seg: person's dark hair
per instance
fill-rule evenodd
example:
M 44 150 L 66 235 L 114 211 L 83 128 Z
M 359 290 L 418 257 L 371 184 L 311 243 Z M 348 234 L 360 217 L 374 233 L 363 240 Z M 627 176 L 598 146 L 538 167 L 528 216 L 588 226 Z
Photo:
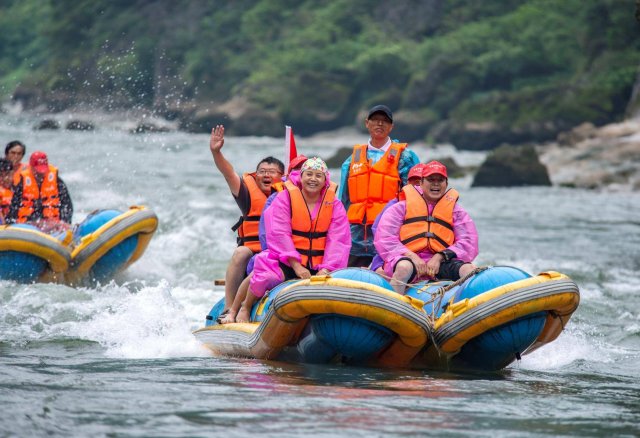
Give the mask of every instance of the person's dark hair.
M 284 163 L 278 159 L 274 157 L 270 156 L 267 157 L 262 159 L 258 164 L 256 168 L 256 171 L 260 165 L 260 164 L 264 163 L 271 164 L 275 164 L 279 167 L 278 168 L 281 173 L 284 173 Z
M 5 148 L 5 156 L 7 156 L 9 152 L 13 147 L 17 146 L 21 146 L 23 150 L 23 155 L 26 155 L 26 146 L 21 142 L 17 140 L 15 140 L 8 143 Z
M 0 158 L 0 172 L 13 172 L 13 163 L 9 160 L 5 158 Z

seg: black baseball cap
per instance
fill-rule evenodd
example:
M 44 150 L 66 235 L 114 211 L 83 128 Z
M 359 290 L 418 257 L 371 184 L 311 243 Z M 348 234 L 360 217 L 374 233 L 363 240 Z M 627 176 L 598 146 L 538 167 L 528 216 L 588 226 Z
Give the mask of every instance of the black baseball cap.
M 384 105 L 376 105 L 371 108 L 368 113 L 367 120 L 370 119 L 373 115 L 377 113 L 381 113 L 385 115 L 391 122 L 393 122 L 393 118 L 391 110 L 386 106 Z

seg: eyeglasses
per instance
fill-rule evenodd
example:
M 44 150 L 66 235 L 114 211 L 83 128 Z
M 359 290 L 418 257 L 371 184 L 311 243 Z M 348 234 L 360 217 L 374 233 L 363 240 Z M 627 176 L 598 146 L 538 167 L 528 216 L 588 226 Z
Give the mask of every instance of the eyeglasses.
M 256 171 L 256 174 L 262 176 L 268 175 L 273 176 L 278 175 L 284 173 L 274 169 L 259 169 L 260 170 Z

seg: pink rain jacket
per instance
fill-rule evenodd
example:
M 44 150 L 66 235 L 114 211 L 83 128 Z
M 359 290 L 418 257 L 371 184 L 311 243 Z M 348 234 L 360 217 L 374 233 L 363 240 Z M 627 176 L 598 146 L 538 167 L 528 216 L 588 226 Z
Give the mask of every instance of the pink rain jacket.
M 391 277 L 398 261 L 405 256 L 409 250 L 400 242 L 400 229 L 403 224 L 406 211 L 406 201 L 400 201 L 388 208 L 382 215 L 375 234 L 374 244 L 379 255 L 385 261 L 384 268 L 385 274 Z M 456 253 L 457 258 L 465 262 L 472 262 L 478 254 L 478 234 L 474 223 L 468 213 L 456 202 L 453 213 L 453 226 L 455 238 L 454 243 L 448 248 Z M 426 249 L 416 254 L 426 261 L 430 260 L 433 254 L 430 250 Z M 435 203 L 428 203 L 429 214 L 433 213 Z
M 268 249 L 256 255 L 253 274 L 250 283 L 250 291 L 258 297 L 262 297 L 266 291 L 284 281 L 284 275 L 279 266 L 279 262 L 289 266 L 288 258 L 292 257 L 301 262 L 301 256 L 295 249 L 292 238 L 291 219 L 291 203 L 288 191 L 284 190 L 277 195 L 269 208 L 264 212 L 265 218 Z M 312 268 L 316 270 L 327 269 L 331 271 L 346 267 L 351 246 L 351 240 L 350 229 L 345 208 L 336 195 L 334 203 L 331 222 L 328 230 L 324 255 L 322 263 Z M 300 175 L 292 174 L 290 180 L 299 187 L 301 187 Z M 319 210 L 320 202 L 312 213 L 312 218 L 316 217 Z M 329 175 L 327 175 L 327 182 L 325 190 L 329 183 Z

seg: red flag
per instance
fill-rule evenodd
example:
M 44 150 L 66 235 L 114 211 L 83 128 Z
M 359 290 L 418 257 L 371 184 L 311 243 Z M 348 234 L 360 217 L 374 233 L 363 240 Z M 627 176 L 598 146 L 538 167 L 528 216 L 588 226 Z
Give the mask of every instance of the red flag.
M 285 149 L 284 153 L 285 159 L 285 169 L 288 169 L 290 161 L 298 155 L 293 132 L 292 128 L 289 126 L 285 126 L 286 130 L 285 137 Z

